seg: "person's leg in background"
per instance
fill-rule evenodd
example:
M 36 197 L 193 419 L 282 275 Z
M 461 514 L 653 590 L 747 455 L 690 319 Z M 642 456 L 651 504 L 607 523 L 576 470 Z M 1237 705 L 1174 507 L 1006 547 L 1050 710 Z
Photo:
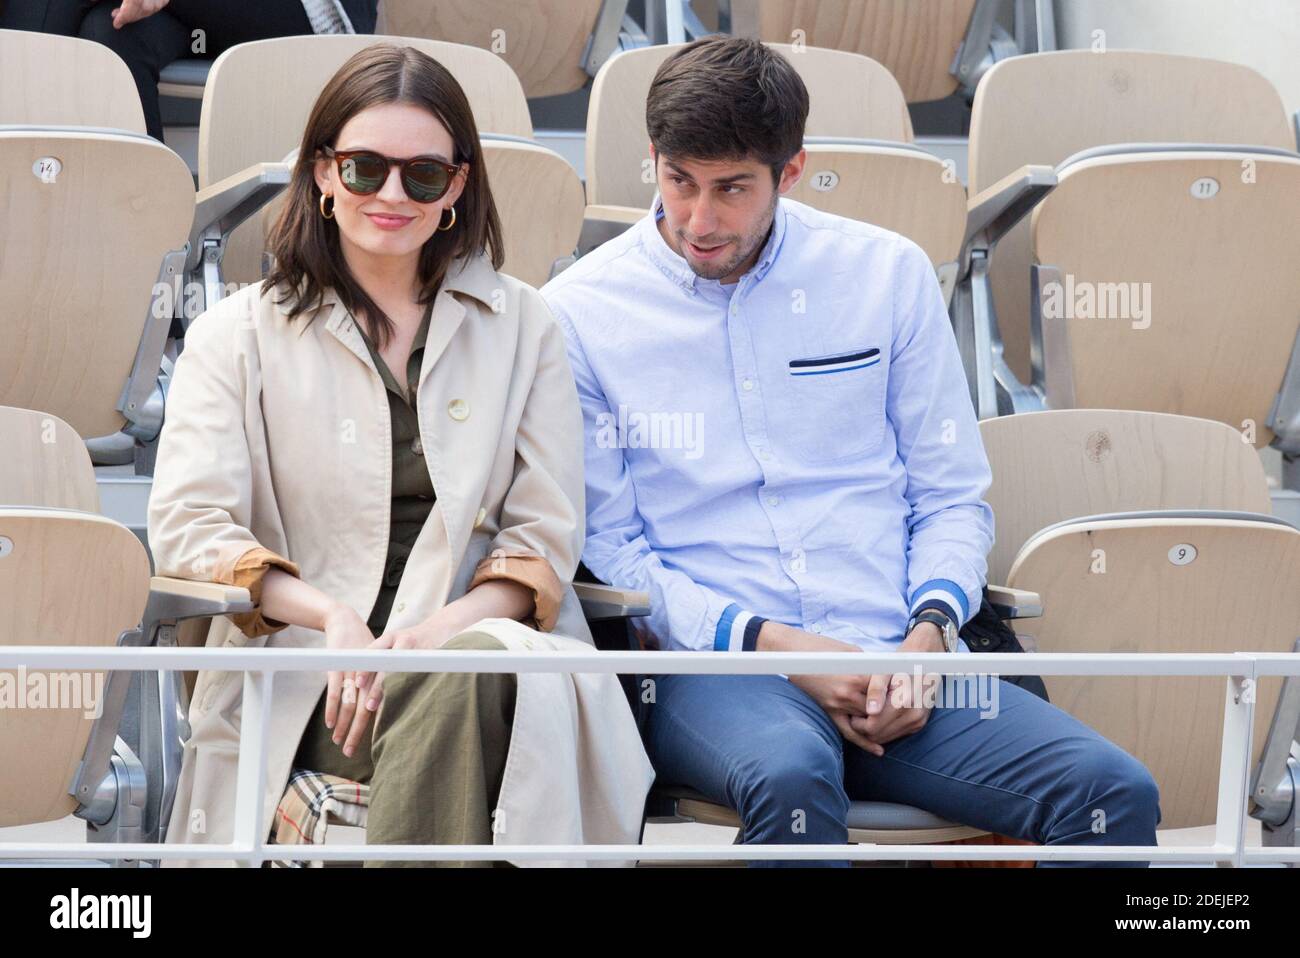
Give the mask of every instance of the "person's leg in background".
M 149 135 L 162 141 L 163 131 L 158 89 L 160 71 L 173 60 L 189 57 L 212 60 L 231 46 L 254 40 L 311 33 L 311 25 L 300 0 L 264 0 L 253 6 L 244 0 L 173 0 L 158 13 L 116 29 L 112 21 L 113 1 L 103 0 L 90 6 L 75 34 L 110 47 L 127 63 L 139 91 Z
M 492 815 L 498 799 L 510 743 L 517 686 L 516 676 L 508 673 L 395 673 L 385 676 L 384 693 L 371 744 L 373 766 L 366 844 L 493 844 Z M 450 649 L 504 650 L 505 646 L 491 637 L 470 635 L 453 637 L 444 647 Z M 459 866 L 491 867 L 493 862 L 366 862 L 366 867 Z
M 0 0 L 0 29 L 8 29 L 50 33 L 75 37 L 86 12 L 94 5 L 94 0 L 6 0 Z
M 103 44 L 116 53 L 126 64 L 132 75 L 141 99 L 148 135 L 160 141 L 164 138 L 158 91 L 158 77 L 162 68 L 189 51 L 190 33 L 186 26 L 169 13 L 169 8 L 118 29 L 113 26 L 112 12 L 115 5 L 109 0 L 93 4 L 81 23 L 76 35 Z
M 956 822 L 1047 845 L 1156 845 L 1156 827 L 1160 820 L 1157 784 L 1143 764 L 1067 713 L 1013 684 L 993 678 L 982 708 L 969 693 L 965 699 L 970 707 L 936 706 L 922 730 L 886 745 L 884 757 L 876 757 L 852 745 L 845 745 L 846 783 L 853 799 L 897 802 L 923 808 Z M 1092 865 L 1147 867 L 1148 861 L 1131 862 L 1039 862 L 1040 866 Z
M 653 701 L 645 705 L 645 745 L 660 785 L 678 785 L 697 790 L 710 800 L 734 808 L 742 820 L 742 841 L 747 844 L 846 844 L 848 800 L 844 786 L 843 741 L 830 718 L 808 695 L 785 679 L 775 675 L 652 675 Z M 755 861 L 759 865 L 847 865 L 847 861 L 798 861 Z

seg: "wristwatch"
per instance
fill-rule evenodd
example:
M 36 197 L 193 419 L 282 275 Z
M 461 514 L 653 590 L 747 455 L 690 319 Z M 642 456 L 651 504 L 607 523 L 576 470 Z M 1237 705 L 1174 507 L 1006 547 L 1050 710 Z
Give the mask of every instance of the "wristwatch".
M 944 613 L 936 609 L 930 608 L 922 611 L 913 616 L 909 622 L 907 629 L 909 633 L 919 622 L 929 622 L 937 626 L 940 630 L 946 651 L 955 653 L 958 649 L 958 629 L 955 623 Z

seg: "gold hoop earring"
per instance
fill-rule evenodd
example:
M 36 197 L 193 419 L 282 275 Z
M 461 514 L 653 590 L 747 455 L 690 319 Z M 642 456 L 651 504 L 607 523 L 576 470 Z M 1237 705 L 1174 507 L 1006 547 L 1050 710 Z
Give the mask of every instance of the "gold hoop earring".
M 328 220 L 334 218 L 334 209 L 333 198 L 331 194 L 326 194 L 322 193 L 319 202 L 319 206 L 322 217 Z M 326 199 L 331 200 L 328 212 L 326 208 Z
M 444 226 L 440 225 L 437 229 L 440 231 L 448 231 L 453 228 L 456 222 L 456 210 L 453 205 L 451 208 L 451 220 Z

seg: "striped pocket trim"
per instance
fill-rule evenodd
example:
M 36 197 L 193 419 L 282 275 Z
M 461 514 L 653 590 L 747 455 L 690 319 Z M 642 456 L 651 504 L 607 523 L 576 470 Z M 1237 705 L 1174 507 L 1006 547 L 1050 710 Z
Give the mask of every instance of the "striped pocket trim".
M 791 375 L 800 376 L 828 374 L 862 368 L 880 363 L 880 351 L 877 347 L 862 351 L 828 357 L 793 360 L 789 362 L 789 371 Z

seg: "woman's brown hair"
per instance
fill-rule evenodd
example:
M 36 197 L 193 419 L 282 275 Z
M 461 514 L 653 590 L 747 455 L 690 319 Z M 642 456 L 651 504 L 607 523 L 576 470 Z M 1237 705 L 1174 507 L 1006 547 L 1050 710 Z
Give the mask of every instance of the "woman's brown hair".
M 463 89 L 448 70 L 432 58 L 411 47 L 378 44 L 359 51 L 344 64 L 323 89 L 310 113 L 287 191 L 286 201 L 267 242 L 275 262 L 262 287 L 265 292 L 283 284 L 287 295 L 277 303 L 288 307 L 289 320 L 320 307 L 325 289 L 331 287 L 376 343 L 386 345 L 394 324 L 356 281 L 344 262 L 337 226 L 319 214 L 320 192 L 314 180 L 314 165 L 325 148 L 334 146 L 344 125 L 354 116 L 372 106 L 390 103 L 408 103 L 425 108 L 446 127 L 454 144 L 453 163 L 469 163 L 466 185 L 458 202 L 457 227 L 451 234 L 437 232 L 421 249 L 418 267 L 422 303 L 431 302 L 454 259 L 487 251 L 495 269 L 502 265 L 504 253 L 499 217 L 489 189 L 484 159 L 473 115 Z

